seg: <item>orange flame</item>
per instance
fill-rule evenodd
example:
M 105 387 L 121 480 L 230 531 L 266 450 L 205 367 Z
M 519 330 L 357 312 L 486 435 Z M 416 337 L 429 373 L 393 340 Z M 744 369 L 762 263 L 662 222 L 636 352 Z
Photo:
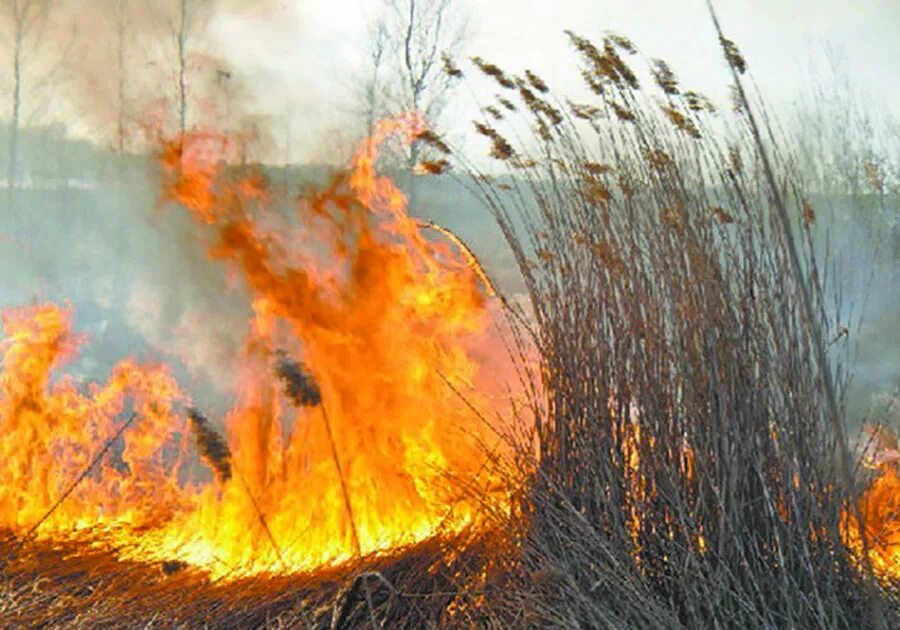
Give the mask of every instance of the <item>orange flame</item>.
M 326 191 L 298 201 L 294 218 L 274 210 L 276 195 L 261 175 L 232 174 L 226 166 L 233 144 L 216 133 L 195 133 L 167 144 L 161 156 L 165 179 L 164 200 L 180 203 L 196 220 L 198 238 L 214 234 L 208 254 L 240 274 L 252 312 L 233 386 L 237 402 L 225 420 L 232 475 L 200 482 L 188 456 L 186 409 L 190 402 L 165 367 L 120 362 L 105 385 L 79 386 L 72 377 L 51 378 L 76 351 L 81 340 L 71 332 L 70 310 L 51 306 L 7 312 L 0 379 L 0 454 L 8 464 L 0 470 L 0 525 L 20 533 L 40 523 L 37 536 L 63 536 L 81 530 L 114 544 L 123 556 L 146 560 L 179 559 L 221 575 L 309 569 L 477 525 L 475 501 L 462 488 L 491 481 L 487 450 L 500 444 L 495 427 L 486 426 L 472 408 L 498 413 L 498 374 L 507 374 L 508 360 L 487 334 L 492 315 L 485 288 L 467 255 L 448 242 L 427 240 L 407 213 L 405 198 L 391 180 L 376 174 L 377 148 L 391 134 L 408 141 L 422 126 L 416 117 L 384 121 L 355 155 L 350 172 L 339 175 Z M 286 396 L 275 366 L 284 354 L 304 363 L 320 399 L 299 407 Z M 45 520 L 40 522 L 132 410 L 138 416 L 121 441 Z
M 900 450 L 895 436 L 885 429 L 868 428 L 868 441 L 862 454 L 862 463 L 877 475 L 863 493 L 858 502 L 858 515 L 850 512 L 844 514 L 843 527 L 845 540 L 848 545 L 862 559 L 866 548 L 874 573 L 882 579 L 895 581 L 900 578 L 900 474 Z M 864 528 L 860 528 L 859 519 L 864 523 Z
M 0 376 L 0 454 L 5 464 L 0 470 L 0 526 L 18 529 L 35 524 L 88 464 L 97 445 L 113 437 L 127 404 L 142 419 L 119 453 L 118 466 L 105 465 L 96 477 L 85 479 L 43 525 L 44 531 L 59 531 L 114 520 L 141 525 L 157 519 L 179 503 L 180 495 L 169 481 L 174 465 L 164 464 L 163 449 L 180 426 L 172 413 L 172 404 L 183 398 L 175 382 L 163 367 L 140 366 L 129 359 L 118 364 L 105 385 L 91 384 L 85 392 L 72 378 L 63 378 L 51 384 L 51 372 L 74 354 L 81 340 L 70 332 L 70 311 L 51 306 L 8 311 L 3 318 L 5 337 L 2 347 L 3 370 Z

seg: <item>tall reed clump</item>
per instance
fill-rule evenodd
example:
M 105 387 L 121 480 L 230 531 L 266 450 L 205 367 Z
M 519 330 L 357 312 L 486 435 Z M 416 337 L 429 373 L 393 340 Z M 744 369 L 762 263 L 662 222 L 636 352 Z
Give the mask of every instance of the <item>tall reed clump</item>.
M 847 381 L 823 348 L 838 326 L 828 319 L 822 274 L 812 251 L 810 234 L 815 218 L 760 107 L 751 104 L 739 83 L 747 65 L 734 44 L 723 37 L 720 42 L 736 80 L 733 104 L 721 111 L 702 95 L 683 88 L 665 61 L 650 61 L 646 80 L 629 65 L 639 53 L 628 39 L 610 34 L 597 44 L 569 32 L 591 98 L 584 104 L 558 99 L 538 75 L 512 75 L 478 57 L 472 61 L 500 93 L 474 129 L 489 141 L 491 157 L 509 168 L 504 177 L 475 172 L 473 181 L 491 209 L 517 259 L 531 308 L 514 319 L 539 352 L 540 391 L 530 397 L 540 451 L 530 467 L 530 486 L 520 507 L 524 526 L 517 566 L 490 598 L 492 614 L 514 627 L 669 628 L 697 627 L 786 628 L 899 627 L 897 599 L 845 545 L 842 532 L 858 486 L 843 434 L 842 401 Z

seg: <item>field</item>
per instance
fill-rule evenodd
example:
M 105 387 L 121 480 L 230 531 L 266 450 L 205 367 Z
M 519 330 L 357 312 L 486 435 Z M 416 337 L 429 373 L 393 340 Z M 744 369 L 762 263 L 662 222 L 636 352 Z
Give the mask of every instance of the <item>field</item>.
M 0 381 L 0 627 L 516 628 L 891 628 L 900 626 L 900 490 L 895 357 L 887 347 L 897 336 L 897 199 L 885 167 L 863 169 L 867 190 L 823 191 L 805 169 L 803 152 L 749 87 L 746 59 L 720 30 L 721 51 L 734 79 L 732 103 L 715 104 L 682 84 L 663 60 L 646 60 L 627 38 L 610 34 L 597 41 L 568 33 L 585 84 L 581 102 L 559 95 L 533 72 L 511 73 L 477 56 L 469 63 L 443 59 L 448 76 L 495 92 L 473 127 L 490 161 L 461 154 L 414 113 L 381 120 L 345 167 L 278 168 L 243 163 L 235 138 L 215 130 L 186 131 L 126 165 L 107 155 L 85 185 L 18 191 L 17 208 L 45 207 L 46 212 L 17 215 L 2 253 L 7 269 L 26 255 L 34 264 L 10 274 L 5 304 L 34 289 L 42 300 L 4 312 Z M 384 159 L 394 145 L 416 147 L 417 176 Z M 874 293 L 866 325 L 859 318 L 867 291 Z M 877 245 L 860 253 L 860 234 Z

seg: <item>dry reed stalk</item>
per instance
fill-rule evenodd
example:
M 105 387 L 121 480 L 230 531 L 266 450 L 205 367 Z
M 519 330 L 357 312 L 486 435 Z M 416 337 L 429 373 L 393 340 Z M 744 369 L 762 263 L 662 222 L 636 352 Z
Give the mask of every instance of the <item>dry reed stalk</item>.
M 655 61 L 656 84 L 664 99 L 645 93 L 612 35 L 598 45 L 570 33 L 584 66 L 583 77 L 600 102 L 569 106 L 571 117 L 555 126 L 530 90 L 518 92 L 534 128 L 534 137 L 498 152 L 496 140 L 506 134 L 487 122 L 476 122 L 476 131 L 490 140 L 490 156 L 508 164 L 535 163 L 504 189 L 476 171 L 472 180 L 490 207 L 519 264 L 535 318 L 522 339 L 536 340 L 543 390 L 532 394 L 540 447 L 530 493 L 519 506 L 525 523 L 517 585 L 499 607 L 507 615 L 527 599 L 533 625 L 573 624 L 594 627 L 724 627 L 851 627 L 861 613 L 878 619 L 882 597 L 844 542 L 840 525 L 855 486 L 840 463 L 845 441 L 838 401 L 847 382 L 833 383 L 828 357 L 824 356 L 825 296 L 810 242 L 794 242 L 786 217 L 785 192 L 762 145 L 746 94 L 738 91 L 737 124 L 725 128 L 718 110 L 699 93 L 681 88 L 667 65 Z M 747 67 L 736 46 L 722 37 L 721 45 L 737 76 Z M 535 574 L 558 576 L 529 584 Z M 490 77 L 509 76 L 491 67 Z
M 277 374 L 284 384 L 285 395 L 298 407 L 318 407 L 321 412 L 332 457 L 340 482 L 344 504 L 350 524 L 351 538 L 356 556 L 361 557 L 362 551 L 355 518 L 352 507 L 350 493 L 338 452 L 331 424 L 318 385 L 302 364 L 291 359 L 284 353 L 280 351 L 276 367 Z
M 253 507 L 262 528 L 274 550 L 283 570 L 287 571 L 288 567 L 284 560 L 282 552 L 269 527 L 264 513 L 246 479 L 234 461 L 230 449 L 223 439 L 211 426 L 207 418 L 196 409 L 192 408 L 187 411 L 190 425 L 200 456 L 213 470 L 220 485 L 228 482 L 232 477 L 232 471 L 236 472 L 239 480 Z
M 855 487 L 850 465 L 849 447 L 844 428 L 845 420 L 840 413 L 830 364 L 826 355 L 826 338 L 821 328 L 819 319 L 815 315 L 811 289 L 802 268 L 790 220 L 781 189 L 776 180 L 768 152 L 762 140 L 761 132 L 740 76 L 746 72 L 746 63 L 734 42 L 724 37 L 722 28 L 711 0 L 706 0 L 711 19 L 718 35 L 736 87 L 739 99 L 746 114 L 756 147 L 762 162 L 764 175 L 769 185 L 786 242 L 792 270 L 800 286 L 806 325 L 810 328 L 814 340 L 815 356 L 823 383 L 833 428 L 836 435 L 837 463 L 842 480 L 850 488 Z M 870 554 L 870 547 L 866 527 L 861 527 L 860 534 L 863 552 L 862 562 L 868 574 L 870 584 L 874 585 L 876 581 Z M 876 628 L 886 628 L 886 623 L 879 596 L 871 597 L 872 610 L 870 620 Z M 803 218 L 808 228 L 814 220 L 814 213 L 807 201 L 803 206 Z M 864 523 L 858 501 L 849 502 L 849 507 L 858 523 Z
M 231 466 L 232 454 L 226 443 L 210 425 L 208 420 L 197 410 L 192 408 L 187 411 L 192 433 L 194 437 L 200 457 L 213 469 L 220 484 L 230 481 L 232 475 Z
M 109 439 L 88 465 L 61 495 L 41 518 L 20 538 L 15 546 L 4 559 L 4 565 L 10 560 L 35 533 L 40 526 L 44 523 L 87 476 L 102 459 L 113 445 L 131 425 L 138 416 L 134 412 L 128 419 L 117 431 L 113 437 Z

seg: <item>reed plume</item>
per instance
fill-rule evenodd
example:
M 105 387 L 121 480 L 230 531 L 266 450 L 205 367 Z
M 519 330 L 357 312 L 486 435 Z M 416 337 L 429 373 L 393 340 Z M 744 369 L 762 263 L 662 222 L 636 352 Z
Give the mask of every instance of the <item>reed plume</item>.
M 188 417 L 192 434 L 200 456 L 213 470 L 219 482 L 223 484 L 229 481 L 232 476 L 232 468 L 231 464 L 232 456 L 230 449 L 223 439 L 211 426 L 207 418 L 196 409 L 191 407 L 188 411 Z
M 285 395 L 298 407 L 314 407 L 321 404 L 321 393 L 317 383 L 307 370 L 303 364 L 290 358 L 283 351 L 279 351 L 276 366 L 276 374 L 282 380 Z

